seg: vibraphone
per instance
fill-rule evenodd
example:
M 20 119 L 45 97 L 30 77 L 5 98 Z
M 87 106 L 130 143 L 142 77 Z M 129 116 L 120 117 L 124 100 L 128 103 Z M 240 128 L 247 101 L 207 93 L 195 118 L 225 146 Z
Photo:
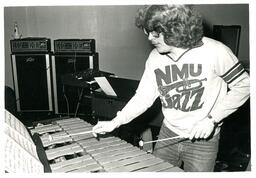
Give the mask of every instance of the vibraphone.
M 39 125 L 30 130 L 32 134 L 37 133 L 39 134 L 52 172 L 132 172 L 136 171 L 149 172 L 156 172 L 160 171 L 177 172 L 182 170 L 138 148 L 117 137 L 109 136 L 105 136 L 98 138 L 93 137 L 93 135 L 85 132 L 92 130 L 92 125 L 79 118 L 69 118 L 62 120 L 58 120 L 46 125 Z

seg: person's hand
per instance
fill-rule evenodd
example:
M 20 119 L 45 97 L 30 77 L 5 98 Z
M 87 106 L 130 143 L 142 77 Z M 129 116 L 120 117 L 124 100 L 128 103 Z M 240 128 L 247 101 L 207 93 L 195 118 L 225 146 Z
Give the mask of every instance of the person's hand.
M 204 119 L 195 124 L 191 131 L 189 135 L 189 139 L 191 140 L 195 138 L 196 139 L 203 138 L 201 139 L 206 139 L 211 135 L 215 128 L 215 126 L 211 120 L 207 118 Z
M 92 132 L 93 130 L 92 134 L 96 137 L 97 137 L 97 134 L 106 134 L 107 132 L 111 132 L 116 128 L 118 127 L 117 123 L 112 121 L 100 121 L 93 127 Z

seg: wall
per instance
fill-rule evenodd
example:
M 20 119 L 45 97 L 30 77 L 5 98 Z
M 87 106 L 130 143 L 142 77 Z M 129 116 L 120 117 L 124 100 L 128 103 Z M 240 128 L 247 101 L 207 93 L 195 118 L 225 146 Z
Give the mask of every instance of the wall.
M 213 24 L 214 25 L 241 25 L 240 43 L 239 48 L 239 52 L 238 57 L 246 66 L 244 67 L 248 67 L 249 63 L 249 8 L 248 4 L 234 4 L 230 5 L 226 4 L 218 5 L 211 5 L 207 4 L 209 5 L 204 5 L 196 6 L 196 7 L 200 12 L 202 15 L 204 19 L 205 23 L 209 29 L 208 29 L 211 34 Z
M 4 7 L 4 14 L 5 52 L 5 85 L 9 86 L 13 89 L 10 53 L 10 41 L 13 30 L 13 23 L 17 21 L 23 37 L 46 37 L 52 40 L 64 38 L 94 38 L 96 41 L 96 48 L 99 53 L 100 66 L 100 70 L 112 72 L 121 77 L 133 79 L 140 79 L 144 68 L 145 61 L 151 49 L 151 47 L 141 30 L 137 29 L 134 24 L 134 16 L 136 11 L 140 6 L 131 5 L 121 6 L 53 6 L 49 7 L 45 6 L 35 7 Z M 230 5 L 196 5 L 195 7 L 202 13 L 205 20 L 210 29 L 213 24 L 231 24 L 242 25 L 242 29 L 239 53 L 239 58 L 247 64 L 249 60 L 249 38 L 248 5 Z

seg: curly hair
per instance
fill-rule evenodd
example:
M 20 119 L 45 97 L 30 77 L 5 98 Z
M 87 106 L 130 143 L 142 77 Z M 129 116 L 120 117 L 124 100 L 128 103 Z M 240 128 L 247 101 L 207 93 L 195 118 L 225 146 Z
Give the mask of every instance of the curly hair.
M 151 5 L 149 6 L 144 6 L 143 8 L 139 9 L 136 15 L 135 21 L 135 25 L 139 28 L 144 29 L 149 32 L 154 31 L 158 33 L 162 33 L 164 36 L 164 40 L 167 45 L 173 46 L 181 48 L 191 48 L 196 46 L 200 43 L 203 36 L 203 30 L 202 19 L 199 13 L 194 10 L 190 5 Z

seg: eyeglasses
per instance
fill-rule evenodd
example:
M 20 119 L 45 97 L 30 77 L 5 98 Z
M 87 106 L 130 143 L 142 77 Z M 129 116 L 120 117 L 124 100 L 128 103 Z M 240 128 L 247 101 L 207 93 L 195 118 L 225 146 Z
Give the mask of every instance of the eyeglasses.
M 149 31 L 151 32 L 147 31 L 144 27 L 143 32 L 144 30 L 145 35 L 149 36 L 150 33 L 152 36 L 152 37 L 157 38 L 159 38 L 160 33 L 159 33 L 155 31 Z

